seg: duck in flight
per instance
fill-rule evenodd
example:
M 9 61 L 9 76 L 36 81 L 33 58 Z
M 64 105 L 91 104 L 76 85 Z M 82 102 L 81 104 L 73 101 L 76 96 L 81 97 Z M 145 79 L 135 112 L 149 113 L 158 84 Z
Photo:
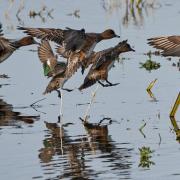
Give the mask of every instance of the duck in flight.
M 131 48 L 131 47 L 127 42 L 127 40 L 126 40 L 119 43 L 114 47 L 108 49 L 95 53 L 94 60 L 93 60 L 94 62 L 90 69 L 88 74 L 87 75 L 84 80 L 84 82 L 79 88 L 79 90 L 82 90 L 89 87 L 93 85 L 97 82 L 103 86 L 104 87 L 115 86 L 119 84 L 119 83 L 114 84 L 108 81 L 108 73 L 114 64 L 115 61 L 120 54 L 126 52 L 131 51 L 135 51 L 135 50 Z M 107 83 L 108 84 L 103 84 L 102 81 L 106 81 Z
M 77 30 L 75 29 L 68 28 L 64 29 L 46 28 L 34 28 L 22 27 L 18 27 L 19 30 L 23 30 L 27 34 L 40 39 L 46 39 L 52 41 L 53 41 L 58 44 L 57 51 L 57 53 L 64 57 L 68 60 L 67 66 L 66 73 L 65 73 L 67 77 L 71 77 L 83 63 L 84 59 L 89 57 L 91 54 L 97 43 L 98 43 L 103 40 L 114 38 L 117 37 L 117 38 L 121 37 L 117 35 L 116 34 L 112 29 L 108 29 L 104 31 L 101 33 L 86 33 L 84 29 Z
M 52 78 L 43 94 L 51 93 L 54 90 L 58 92 L 59 96 L 60 97 L 61 97 L 61 93 L 58 89 L 60 88 L 69 92 L 73 90 L 63 88 L 64 84 L 67 80 L 66 76 L 65 78 L 65 73 L 67 65 L 67 63 L 65 62 L 61 62 L 57 61 L 57 55 L 54 55 L 54 54 L 50 45 L 48 41 L 46 40 L 41 40 L 41 43 L 39 47 L 38 48 L 38 54 L 39 58 L 43 65 L 44 73 L 45 76 L 52 77 Z
M 13 52 L 23 46 L 26 46 L 34 44 L 38 44 L 34 39 L 32 36 L 27 36 L 20 39 L 21 40 L 16 40 L 5 38 L 3 33 L 2 30 L 2 26 L 0 23 L 0 63 L 1 63 L 7 59 L 7 58 L 13 54 Z

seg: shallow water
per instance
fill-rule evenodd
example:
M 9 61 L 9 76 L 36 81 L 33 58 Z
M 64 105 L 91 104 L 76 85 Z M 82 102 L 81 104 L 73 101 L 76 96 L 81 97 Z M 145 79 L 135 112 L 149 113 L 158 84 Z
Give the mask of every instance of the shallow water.
M 160 56 L 152 56 L 153 60 L 161 64 L 160 69 L 149 72 L 141 68 L 139 62 L 144 62 L 148 59 L 147 52 L 156 50 L 147 45 L 147 38 L 162 35 L 180 34 L 180 0 L 156 0 L 153 5 L 149 5 L 150 1 L 140 10 L 135 7 L 131 9 L 126 6 L 125 0 L 113 0 L 61 1 L 56 0 L 52 1 L 0 1 L 1 9 L 0 14 L 4 32 L 7 37 L 16 38 L 22 37 L 23 33 L 16 30 L 16 26 L 51 27 L 58 27 L 63 28 L 67 26 L 74 28 L 84 28 L 90 32 L 100 32 L 107 28 L 111 28 L 121 36 L 121 40 L 127 39 L 137 52 L 123 54 L 109 74 L 109 80 L 114 83 L 121 82 L 118 86 L 107 88 L 98 87 L 95 100 L 90 110 L 89 122 L 96 123 L 105 118 L 100 127 L 94 124 L 84 127 L 79 117 L 84 117 L 87 107 L 93 92 L 96 88 L 96 84 L 82 93 L 77 90 L 70 93 L 63 92 L 63 116 L 61 123 L 57 123 L 60 112 L 60 102 L 56 92 L 44 96 L 42 94 L 49 80 L 44 77 L 41 64 L 36 53 L 28 50 L 37 50 L 35 45 L 22 48 L 14 53 L 11 57 L 0 65 L 1 74 L 8 74 L 9 79 L 1 79 L 0 94 L 0 175 L 2 180 L 15 179 L 21 180 L 28 179 L 136 179 L 179 179 L 180 153 L 180 147 L 176 132 L 178 136 L 178 128 L 174 124 L 180 120 L 180 111 L 178 110 L 174 120 L 170 121 L 169 114 L 179 92 L 180 78 L 179 68 L 171 64 L 178 64 L 179 58 L 168 59 Z M 140 159 L 139 148 L 148 147 L 154 151 L 151 155 L 150 161 L 155 162 L 149 167 L 139 167 Z M 70 79 L 65 86 L 71 88 L 78 87 L 82 82 L 84 78 L 79 71 L 75 76 Z M 116 45 L 120 39 L 113 39 L 98 44 L 95 50 L 98 51 Z M 158 79 L 152 90 L 154 98 L 150 97 L 146 90 L 149 83 L 156 78 Z M 29 11 L 39 12 L 43 6 L 47 6 L 41 17 L 37 16 L 33 18 L 29 18 Z M 75 9 L 80 9 L 79 18 L 68 14 L 73 13 Z M 17 19 L 16 14 L 19 8 L 24 6 L 19 14 Z M 51 17 L 46 14 L 53 9 Z M 44 99 L 31 106 L 34 102 Z

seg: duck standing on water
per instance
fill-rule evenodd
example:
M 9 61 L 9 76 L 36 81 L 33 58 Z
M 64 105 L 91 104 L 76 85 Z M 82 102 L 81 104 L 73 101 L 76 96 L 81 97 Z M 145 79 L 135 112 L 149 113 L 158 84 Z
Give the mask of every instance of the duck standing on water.
M 61 93 L 58 89 L 60 88 L 69 92 L 73 90 L 63 88 L 64 83 L 68 80 L 67 79 L 65 76 L 65 72 L 67 65 L 67 63 L 63 62 L 58 62 L 57 59 L 58 58 L 56 54 L 55 56 L 48 41 L 46 40 L 42 40 L 40 45 L 38 48 L 38 55 L 41 62 L 43 63 L 44 75 L 52 78 L 45 90 L 44 94 L 52 92 L 54 90 L 55 90 L 58 92 L 60 98 L 61 97 Z
M 32 36 L 28 36 L 24 37 L 19 40 L 8 39 L 3 36 L 2 30 L 2 26 L 0 23 L 0 63 L 1 63 L 7 59 L 8 57 L 12 55 L 15 50 L 23 46 L 31 45 L 34 44 L 38 44 L 34 39 Z
M 101 41 L 106 39 L 110 39 L 116 37 L 121 37 L 117 35 L 116 35 L 114 31 L 112 29 L 108 29 L 101 33 L 85 33 L 84 29 L 77 30 L 69 28 L 64 29 L 66 30 L 61 29 L 47 28 L 36 28 L 18 27 L 19 30 L 23 30 L 27 34 L 40 39 L 45 39 L 53 41 L 59 45 L 57 48 L 57 52 L 68 60 L 66 71 L 65 75 L 69 78 L 76 72 L 79 67 L 83 65 L 83 60 L 89 57 L 91 54 L 97 43 Z
M 114 47 L 108 49 L 95 53 L 93 61 L 94 61 L 93 65 L 92 66 L 89 71 L 89 72 L 85 78 L 84 82 L 79 88 L 79 90 L 82 90 L 89 87 L 93 85 L 97 82 L 103 86 L 103 87 L 114 86 L 119 84 L 120 83 L 112 84 L 112 83 L 108 81 L 108 73 L 111 68 L 114 64 L 114 63 L 117 58 L 121 53 L 131 51 L 135 51 L 135 50 L 131 48 L 131 47 L 127 42 L 127 40 L 121 42 Z M 100 81 L 106 81 L 107 83 L 108 84 L 104 84 Z
M 164 36 L 152 38 L 148 39 L 148 44 L 158 49 L 164 50 L 160 53 L 164 56 L 175 56 L 180 57 L 180 36 L 175 36 L 176 35 L 172 36 Z

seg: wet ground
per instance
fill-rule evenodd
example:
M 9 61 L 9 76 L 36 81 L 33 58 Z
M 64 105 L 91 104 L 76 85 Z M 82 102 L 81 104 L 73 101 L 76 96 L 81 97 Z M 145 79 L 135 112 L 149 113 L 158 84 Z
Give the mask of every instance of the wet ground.
M 180 0 L 162 0 L 146 1 L 141 8 L 127 6 L 128 0 L 113 0 L 61 1 L 55 0 L 53 1 L 0 1 L 0 14 L 4 32 L 7 37 L 16 38 L 23 37 L 23 33 L 16 30 L 16 26 L 51 27 L 60 27 L 85 28 L 87 32 L 100 32 L 107 28 L 111 28 L 121 36 L 121 40 L 127 39 L 137 52 L 123 54 L 110 72 L 109 80 L 114 83 L 119 82 L 119 86 L 104 88 L 99 86 L 94 101 L 90 110 L 89 124 L 83 124 L 80 118 L 84 117 L 93 92 L 96 90 L 96 84 L 82 93 L 77 90 L 70 93 L 63 91 L 63 116 L 61 123 L 57 123 L 60 112 L 60 100 L 55 92 L 44 96 L 42 94 L 49 80 L 44 77 L 42 67 L 36 52 L 37 47 L 34 45 L 22 48 L 14 53 L 11 57 L 0 65 L 0 74 L 6 74 L 11 78 L 0 78 L 0 175 L 2 180 L 16 179 L 20 180 L 29 179 L 135 179 L 180 179 L 180 173 L 180 146 L 178 136 L 180 120 L 180 111 L 178 110 L 174 119 L 170 120 L 169 114 L 179 92 L 180 85 L 179 58 L 168 58 L 152 55 L 151 59 L 161 64 L 160 69 L 149 71 L 139 67 L 148 59 L 147 52 L 156 50 L 147 45 L 147 38 L 162 35 L 180 34 Z M 74 77 L 69 80 L 65 86 L 71 88 L 78 87 L 82 82 L 84 78 L 79 71 Z M 113 39 L 99 44 L 94 50 L 98 51 L 115 45 L 119 40 Z M 148 83 L 158 78 L 152 90 L 153 96 L 149 95 L 146 90 Z

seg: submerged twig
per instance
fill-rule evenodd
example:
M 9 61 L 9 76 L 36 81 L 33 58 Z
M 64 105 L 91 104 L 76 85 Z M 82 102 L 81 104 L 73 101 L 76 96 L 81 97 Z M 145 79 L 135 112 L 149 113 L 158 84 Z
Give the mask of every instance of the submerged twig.
M 80 103 L 76 104 L 76 106 L 77 106 L 89 105 L 91 103 Z
M 106 117 L 105 117 L 99 121 L 98 125 L 100 126 L 105 120 L 109 121 L 109 124 L 113 123 L 112 122 L 112 118 Z
M 174 131 L 176 134 L 176 139 L 179 143 L 180 141 L 180 129 L 175 118 L 176 117 L 170 117 L 171 122 L 173 126 Z
M 73 13 L 66 14 L 69 16 L 73 16 L 77 18 L 80 18 L 80 14 L 79 16 L 80 10 L 78 8 L 76 11 L 75 9 Z
M 24 8 L 24 0 L 21 0 L 21 1 L 20 5 L 16 14 L 16 17 L 18 21 L 21 25 L 24 25 L 24 23 L 20 17 L 19 15 Z
M 95 90 L 92 94 L 92 96 L 88 107 L 87 108 L 84 118 L 84 121 L 86 121 L 91 107 L 95 98 L 97 91 L 99 87 L 99 86 L 98 84 Z
M 35 106 L 35 104 L 46 99 L 47 98 L 43 98 L 43 99 L 38 100 L 31 104 L 30 106 L 33 107 Z
M 158 142 L 159 146 L 160 146 L 162 138 L 161 137 L 160 133 L 158 134 L 159 136 L 159 144 Z
M 151 82 L 150 83 L 147 88 L 146 90 L 148 91 L 152 91 L 150 90 L 152 89 L 154 85 L 157 80 L 157 78 Z
M 45 112 L 37 110 L 35 106 L 31 106 L 32 108 L 33 109 L 37 112 L 44 114 L 47 114 Z
M 151 97 L 154 102 L 157 102 L 158 101 L 154 95 L 151 90 L 147 90 L 148 95 Z
M 174 117 L 180 104 L 180 91 L 179 93 L 173 107 L 170 113 L 170 117 Z
M 144 136 L 145 139 L 146 137 L 146 136 L 143 131 L 143 130 L 146 125 L 146 123 L 144 123 L 139 129 L 140 133 Z

